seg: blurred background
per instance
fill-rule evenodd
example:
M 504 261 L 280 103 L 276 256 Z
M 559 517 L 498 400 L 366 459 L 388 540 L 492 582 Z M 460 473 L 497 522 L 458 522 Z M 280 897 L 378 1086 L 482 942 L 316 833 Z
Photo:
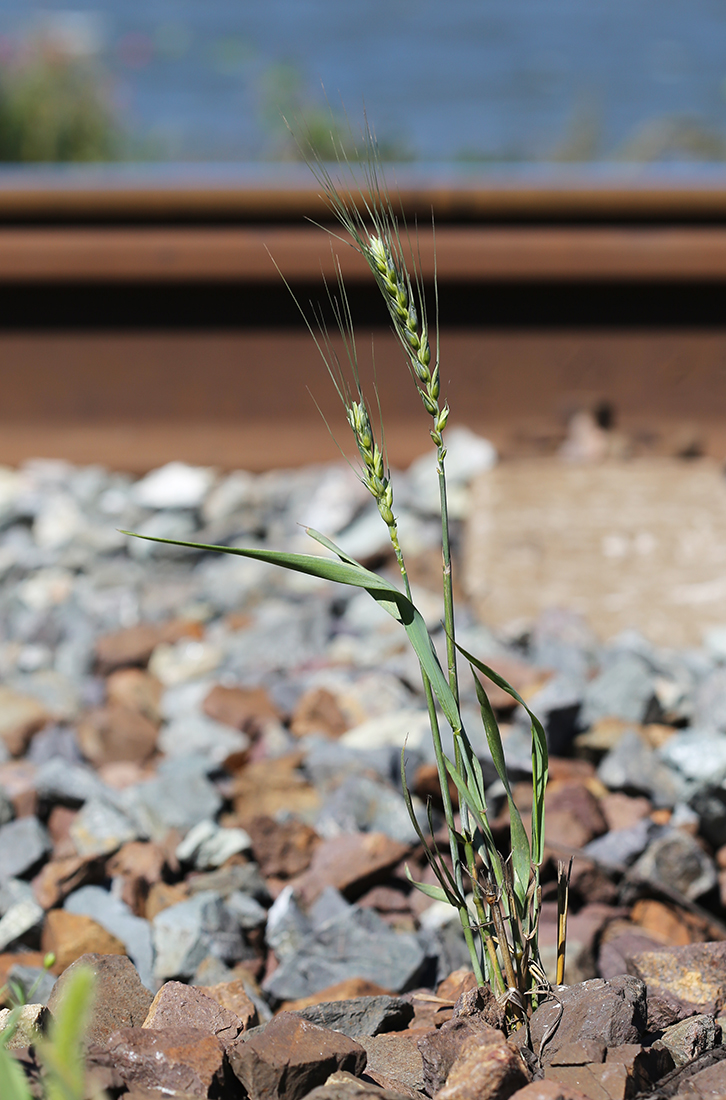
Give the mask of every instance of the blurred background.
M 94 0 L 87 6 L 0 0 L 0 462 L 12 466 L 38 456 L 141 474 L 176 459 L 198 466 L 256 471 L 336 460 L 335 436 L 346 441 L 343 413 L 278 266 L 302 304 L 324 297 L 321 274 L 334 274 L 329 236 L 313 223 L 331 221 L 300 147 L 325 161 L 341 148 L 355 171 L 365 117 L 374 129 L 388 180 L 409 224 L 418 226 L 425 290 L 433 292 L 432 210 L 436 223 L 443 382 L 455 425 L 489 438 L 503 462 L 496 477 L 509 478 L 507 462 L 606 464 L 629 460 L 711 463 L 706 481 L 681 484 L 681 502 L 702 501 L 690 521 L 694 531 L 711 531 L 711 573 L 672 581 L 708 585 L 692 598 L 708 606 L 713 570 L 721 570 L 721 539 L 708 516 L 724 480 L 714 472 L 726 457 L 726 9 L 710 0 L 621 2 L 505 0 L 391 0 L 342 5 L 332 0 L 174 0 Z M 375 288 L 354 251 L 338 245 L 367 380 L 376 372 L 391 461 L 403 467 L 427 448 L 427 426 Z M 638 542 L 643 500 L 657 501 L 676 476 L 666 471 L 620 508 L 631 527 L 604 555 L 618 570 L 630 545 L 644 577 L 652 577 L 655 514 Z M 551 505 L 535 494 L 546 518 L 562 499 L 580 500 L 570 519 L 584 523 L 585 501 L 619 500 L 638 480 L 632 463 L 625 482 L 602 487 L 600 496 L 554 477 Z M 538 527 L 522 486 L 501 484 L 498 516 L 508 499 Z M 503 562 L 519 561 L 511 546 L 531 544 L 531 531 L 515 529 L 496 551 Z M 565 581 L 542 589 L 545 604 L 572 601 Z M 657 544 L 673 542 L 665 527 Z
M 265 2 L 104 0 L 70 8 L 61 3 L 4 0 L 0 7 L 3 106 L 0 153 L 5 161 L 261 161 L 295 159 L 297 152 L 280 115 L 302 119 L 324 153 L 330 128 L 329 100 L 338 121 L 346 109 L 357 122 L 364 101 L 386 156 L 398 160 L 465 162 L 721 161 L 726 154 L 726 76 L 722 58 L 726 16 L 722 6 L 706 0 L 684 2 L 555 0 L 545 6 L 530 0 L 456 0 L 444 7 L 430 0 L 375 0 L 344 6 L 329 0 L 269 0 Z

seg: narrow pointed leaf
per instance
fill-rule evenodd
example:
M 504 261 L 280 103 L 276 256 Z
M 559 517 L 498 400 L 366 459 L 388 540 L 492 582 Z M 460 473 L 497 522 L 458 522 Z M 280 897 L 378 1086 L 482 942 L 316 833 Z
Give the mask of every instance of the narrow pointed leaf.
M 484 664 L 457 644 L 457 647 L 467 661 L 506 692 L 525 709 L 530 719 L 532 736 L 533 791 L 531 852 L 534 865 L 539 866 L 543 860 L 544 840 L 544 795 L 547 782 L 548 768 L 548 753 L 546 735 L 541 723 L 533 713 L 519 694 L 507 681 L 492 669 Z
M 244 548 L 205 544 L 181 540 L 156 538 L 123 531 L 127 535 L 155 542 L 246 557 L 325 579 L 365 589 L 383 608 L 403 625 L 447 720 L 454 730 L 461 730 L 461 719 L 456 701 L 439 662 L 422 616 L 411 601 L 389 581 L 359 564 L 329 540 L 315 532 L 309 532 L 314 539 L 338 555 L 341 560 L 337 561 L 318 556 L 255 548 Z
M 531 864 L 530 845 L 519 811 L 514 800 L 509 780 L 499 728 L 486 692 L 472 668 L 476 691 L 487 739 L 497 773 L 505 788 L 509 807 L 511 844 L 515 891 L 520 907 L 524 905 L 529 884 Z
M 401 751 L 401 770 L 403 797 L 413 827 L 423 847 L 426 858 L 432 871 L 440 883 L 450 903 L 457 908 L 465 903 L 460 896 L 456 883 L 445 862 L 441 857 L 434 843 L 433 852 L 428 841 L 424 835 L 415 813 L 405 774 L 405 763 L 404 759 L 405 749 L 405 744 Z M 434 831 L 432 825 L 429 810 L 429 821 L 432 837 Z
M 443 888 L 432 884 L 422 883 L 415 880 L 412 876 L 407 863 L 405 866 L 405 873 L 408 880 L 420 891 L 427 896 L 435 900 L 446 902 L 453 905 L 455 904 Z

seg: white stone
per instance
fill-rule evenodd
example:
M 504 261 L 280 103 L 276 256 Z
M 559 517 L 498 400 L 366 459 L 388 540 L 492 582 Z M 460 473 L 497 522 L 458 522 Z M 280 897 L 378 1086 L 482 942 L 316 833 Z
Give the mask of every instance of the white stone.
M 132 492 L 134 500 L 141 506 L 156 509 L 195 509 L 200 507 L 215 481 L 215 471 L 210 468 L 193 466 L 180 462 L 171 462 L 152 471 L 134 485 Z
M 355 749 L 372 749 L 387 746 L 403 747 L 404 742 L 411 748 L 417 748 L 430 734 L 428 713 L 422 710 L 404 709 L 389 714 L 375 717 L 345 732 L 339 739 L 340 743 Z
M 254 503 L 255 475 L 245 470 L 238 470 L 231 473 L 215 486 L 204 501 L 202 508 L 202 517 L 205 523 L 223 521 L 240 509 Z
M 252 845 L 251 839 L 245 830 L 240 828 L 224 828 L 213 821 L 206 819 L 193 827 L 176 849 L 176 855 L 180 862 L 191 863 L 200 871 L 219 867 L 231 856 L 249 850 Z
M 301 523 L 329 536 L 333 536 L 348 526 L 371 497 L 368 491 L 362 484 L 354 469 L 346 465 L 329 466 L 323 473 L 317 487 L 307 505 L 303 508 L 299 519 Z
M 464 427 L 452 427 L 445 434 L 446 453 L 445 464 L 449 514 L 454 518 L 465 518 L 468 504 L 468 495 L 463 491 L 475 475 L 494 468 L 498 459 L 496 450 L 491 442 Z M 436 453 L 434 449 L 414 461 L 407 471 L 412 502 L 419 511 L 436 515 L 440 514 L 440 503 Z
M 85 525 L 86 521 L 76 501 L 70 496 L 63 493 L 56 493 L 42 501 L 33 525 L 33 533 L 36 544 L 42 549 L 55 550 L 66 546 L 79 536 Z
M 211 763 L 220 764 L 231 754 L 243 751 L 249 746 L 249 738 L 243 733 L 210 718 L 203 714 L 189 714 L 175 719 L 161 730 L 158 741 L 158 748 L 167 756 L 174 757 L 198 754 L 205 756 Z
M 183 639 L 176 643 L 161 643 L 155 647 L 149 662 L 149 670 L 164 686 L 168 687 L 203 677 L 216 669 L 223 659 L 223 650 L 218 646 L 207 642 L 190 639 Z
M 18 584 L 17 589 L 17 595 L 24 605 L 34 611 L 45 611 L 51 608 L 65 603 L 72 593 L 74 582 L 74 575 L 68 570 L 56 567 L 49 567 L 32 573 L 29 577 Z

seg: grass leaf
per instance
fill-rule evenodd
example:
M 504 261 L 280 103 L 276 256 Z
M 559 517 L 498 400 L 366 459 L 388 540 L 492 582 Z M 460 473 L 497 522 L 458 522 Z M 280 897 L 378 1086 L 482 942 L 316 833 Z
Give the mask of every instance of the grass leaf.
M 525 709 L 530 719 L 532 738 L 533 792 L 531 858 L 534 865 L 539 866 L 543 860 L 544 840 L 544 797 L 548 773 L 548 753 L 546 735 L 542 725 L 516 690 L 502 677 L 492 669 L 484 664 L 457 644 L 457 647 L 467 661 L 508 694 Z
M 256 548 L 244 548 L 213 545 L 180 540 L 157 538 L 126 531 L 121 533 L 145 540 L 195 549 L 236 555 L 262 561 L 316 577 L 365 589 L 383 608 L 403 625 L 447 720 L 454 730 L 461 730 L 461 719 L 456 701 L 440 664 L 422 616 L 407 596 L 386 579 L 362 566 L 328 539 L 311 529 L 306 529 L 309 535 L 337 555 L 340 561 L 318 556 Z

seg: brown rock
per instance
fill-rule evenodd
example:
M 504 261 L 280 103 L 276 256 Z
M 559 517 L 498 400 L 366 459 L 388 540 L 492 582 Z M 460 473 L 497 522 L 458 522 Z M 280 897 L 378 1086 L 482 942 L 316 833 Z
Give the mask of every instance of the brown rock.
M 627 1095 L 647 1090 L 661 1077 L 672 1069 L 674 1064 L 672 1056 L 667 1049 L 657 1049 L 654 1045 L 644 1049 L 638 1044 L 624 1044 L 617 1047 L 613 1047 L 607 1052 L 606 1061 L 609 1065 L 616 1063 L 624 1065 L 628 1076 L 628 1083 Z
M 306 1100 L 412 1100 L 408 1093 L 383 1088 L 371 1081 L 356 1077 L 345 1071 L 333 1073 L 324 1084 L 314 1089 L 307 1095 Z M 413 1100 L 419 1100 L 421 1094 L 416 1094 Z
M 246 990 L 246 982 L 242 979 L 235 979 L 228 982 L 219 983 L 212 986 L 198 986 L 199 991 L 215 1001 L 224 1008 L 235 1014 L 240 1021 L 242 1030 L 245 1031 L 259 1023 L 257 1009 Z
M 682 946 L 690 943 L 705 942 L 710 938 L 708 921 L 696 914 L 672 904 L 667 904 L 653 899 L 645 898 L 635 902 L 631 912 L 631 920 L 650 936 L 661 941 L 664 945 L 675 946 Z
M 362 908 L 373 908 L 384 917 L 400 915 L 406 915 L 410 913 L 409 896 L 405 883 L 400 886 L 382 884 L 373 887 L 357 900 L 358 906 Z
M 11 968 L 16 965 L 38 967 L 42 967 L 44 960 L 44 951 L 24 951 L 22 952 L 6 952 L 0 953 L 0 1004 L 8 1004 L 8 997 L 7 983 Z
M 505 1041 L 503 1032 L 488 1025 L 476 1017 L 458 1017 L 446 1023 L 437 1031 L 428 1032 L 417 1041 L 423 1061 L 424 1081 L 424 1091 L 430 1096 L 436 1095 L 446 1082 L 452 1068 L 468 1040 L 473 1037 L 477 1039 L 480 1046 L 492 1045 L 497 1046 Z
M 113 1068 L 127 1085 L 156 1090 L 165 1090 L 175 1096 L 186 1094 L 196 1098 L 206 1097 L 213 1086 L 222 1087 L 224 1075 L 224 1053 L 222 1044 L 213 1036 L 191 1027 L 177 1027 L 161 1030 L 127 1027 L 116 1031 L 110 1036 L 104 1049 L 95 1046 L 89 1052 L 89 1065 Z
M 653 808 L 651 802 L 646 798 L 641 796 L 633 797 L 620 792 L 609 792 L 600 801 L 600 808 L 606 820 L 609 830 L 613 830 L 630 827 L 649 815 Z
M 41 947 L 44 952 L 51 952 L 55 954 L 58 971 L 63 971 L 82 956 L 87 954 L 110 955 L 126 955 L 125 945 L 90 917 L 60 909 L 51 909 L 46 915 L 41 936 Z
M 281 1013 L 268 1024 L 263 1031 L 246 1040 L 241 1037 L 228 1048 L 228 1056 L 232 1069 L 247 1091 L 251 1100 L 299 1100 L 313 1088 L 324 1083 L 330 1074 L 338 1070 L 347 1070 L 357 1075 L 363 1071 L 366 1063 L 366 1053 L 361 1045 L 340 1033 L 321 1028 L 289 1013 Z
M 435 763 L 429 764 L 424 763 L 418 766 L 414 774 L 411 786 L 413 793 L 425 803 L 430 797 L 437 806 L 442 806 L 441 789 L 437 765 Z M 448 784 L 450 797 L 455 808 L 458 808 L 458 790 L 454 781 L 449 777 Z
M 133 841 L 125 844 L 107 862 L 106 867 L 109 877 L 123 879 L 121 899 L 129 905 L 136 915 L 146 916 L 146 905 L 150 888 L 160 882 L 165 863 L 165 852 L 161 846 L 152 842 Z
M 478 986 L 461 993 L 454 1006 L 453 1015 L 455 1019 L 469 1018 L 478 1026 L 482 1024 L 498 1030 L 504 1030 L 505 1011 L 489 986 Z
M 412 992 L 407 995 L 415 1014 L 408 1024 L 408 1030 L 416 1030 L 420 1035 L 424 1030 L 428 1031 L 434 1028 L 439 1028 L 446 1022 L 452 1018 L 454 1005 L 450 999 L 442 998 L 424 989 Z
M 242 1028 L 242 1022 L 237 1015 L 197 988 L 177 981 L 170 981 L 162 985 L 153 1000 L 146 1018 L 142 1026 L 146 1028 L 155 1029 L 186 1026 L 193 1027 L 214 1035 L 224 1043 L 228 1043 L 237 1037 Z
M 575 1090 L 579 1090 L 591 1100 L 625 1100 L 626 1095 L 632 1094 L 628 1090 L 628 1075 L 625 1066 L 616 1064 L 606 1065 L 559 1066 L 555 1067 L 547 1066 L 545 1070 L 545 1078 Z
M 320 795 L 298 770 L 302 760 L 301 754 L 293 753 L 274 759 L 266 759 L 250 763 L 234 776 L 231 786 L 231 795 L 238 820 L 245 828 L 252 819 L 261 815 L 274 816 L 279 810 L 304 815 L 318 810 L 320 803 Z
M 648 1025 L 650 1030 L 658 1030 L 691 1015 L 718 1016 L 726 1004 L 726 942 L 712 942 L 660 949 L 636 954 L 628 958 L 628 972 L 640 978 L 646 983 L 648 995 Z
M 437 987 L 436 992 L 437 997 L 450 1000 L 453 1004 L 465 992 L 477 988 L 477 982 L 473 971 L 467 968 L 461 968 L 449 974 Z
M 582 902 L 588 902 L 606 904 L 615 904 L 620 893 L 617 886 L 602 867 L 578 855 L 573 864 L 570 886 L 571 895 L 579 896 Z
M 139 713 L 157 726 L 161 723 L 162 714 L 160 710 L 163 688 L 160 682 L 146 671 L 136 668 L 124 668 L 112 673 L 106 680 L 106 695 L 109 704 L 116 704 Z
M 512 1094 L 511 1100 L 590 1100 L 584 1093 L 561 1083 L 550 1080 L 537 1080 Z
M 676 1100 L 682 1097 L 688 1100 L 721 1100 L 726 1094 L 726 1062 L 722 1059 L 697 1072 L 689 1074 L 678 1092 Z
M 365 1049 L 367 1057 L 365 1071 L 367 1076 L 383 1087 L 390 1088 L 394 1082 L 421 1093 L 424 1087 L 423 1068 L 423 1059 L 417 1044 L 418 1034 L 408 1031 L 398 1033 L 392 1032 L 374 1036 L 361 1036 L 360 1043 Z
M 147 920 L 152 921 L 156 915 L 165 909 L 189 898 L 189 890 L 186 883 L 169 884 L 164 882 L 157 882 L 150 887 L 143 914 Z
M 146 666 L 155 647 L 161 643 L 174 643 L 184 637 L 200 638 L 203 634 L 203 627 L 197 622 L 180 619 L 176 619 L 161 623 L 146 623 L 117 631 L 99 638 L 96 643 L 96 659 L 99 670 L 102 674 L 108 674 L 119 668 L 127 666 Z
M 365 979 L 356 977 L 344 980 L 304 998 L 283 1003 L 282 1011 L 293 1012 L 314 1005 L 368 996 L 390 995 L 391 991 Z
M 373 885 L 385 878 L 409 851 L 409 847 L 396 841 L 382 833 L 344 834 L 321 842 L 316 848 L 309 868 L 296 882 L 299 893 L 305 902 L 312 902 L 327 886 L 333 886 L 351 900 L 357 898 Z
M 445 1085 L 437 1094 L 437 1100 L 480 1100 L 485 1097 L 489 1100 L 506 1100 L 529 1082 L 529 1074 L 519 1052 L 502 1039 L 495 1039 L 489 1036 L 473 1034 L 466 1040 L 449 1074 Z
M 603 1042 L 596 1040 L 578 1040 L 564 1044 L 551 1059 L 551 1066 L 563 1066 L 584 1065 L 592 1063 L 601 1063 L 605 1061 L 606 1048 Z M 637 1050 L 643 1049 L 638 1045 Z
M 56 859 L 66 858 L 77 855 L 71 834 L 71 828 L 80 811 L 57 803 L 52 808 L 48 817 L 47 828 L 53 844 L 53 854 Z
M 46 910 L 54 909 L 73 891 L 93 878 L 97 867 L 97 863 L 78 856 L 71 856 L 66 858 L 52 860 L 43 866 L 32 882 L 33 891 L 37 901 Z
M 36 766 L 24 760 L 15 760 L 0 765 L 0 785 L 5 793 L 11 800 L 16 817 L 32 816 L 37 813 L 38 801 L 36 789 Z
M 82 966 L 90 968 L 96 977 L 95 993 L 87 1036 L 88 1043 L 104 1044 L 111 1034 L 120 1028 L 140 1028 L 148 1012 L 153 996 L 143 985 L 135 968 L 127 956 L 87 954 L 74 963 L 61 975 L 53 989 L 48 1004 L 49 1010 L 53 1013 L 75 968 Z
M 645 988 L 642 982 L 623 975 L 608 982 L 601 979 L 593 979 L 574 986 L 557 988 L 557 998 L 545 1001 L 532 1015 L 530 1022 L 533 1050 L 539 1055 L 543 1037 L 549 1032 L 561 1013 L 561 1018 L 556 1030 L 541 1051 L 542 1060 L 549 1065 L 564 1045 L 585 1040 L 595 1040 L 608 1048 L 626 1043 L 637 1043 L 645 1026 Z M 518 1045 L 525 1040 L 521 1030 L 512 1037 Z
M 561 849 L 568 851 L 582 848 L 593 839 L 593 835 L 584 823 L 577 818 L 572 812 L 565 810 L 546 811 L 545 842 L 548 847 L 557 850 Z
M 550 754 L 548 772 L 550 781 L 576 781 L 583 782 L 593 779 L 597 773 L 593 764 L 588 760 L 576 758 L 560 757 Z
M 19 757 L 24 754 L 33 735 L 50 721 L 52 716 L 36 698 L 21 694 L 8 687 L 0 686 L 0 737 L 11 755 Z
M 158 734 L 158 727 L 141 713 L 117 703 L 113 703 L 105 707 L 98 708 L 87 713 L 78 725 L 77 734 L 79 746 L 86 759 L 96 766 L 122 761 L 143 763 L 154 753 Z
M 294 736 L 303 737 L 312 734 L 322 734 L 332 738 L 339 738 L 349 727 L 349 723 L 334 694 L 324 688 L 312 688 L 303 694 L 296 705 L 292 718 L 290 729 Z
M 264 688 L 227 687 L 217 684 L 211 690 L 204 700 L 203 709 L 208 716 L 224 724 L 244 732 L 253 737 L 257 736 L 267 721 L 280 718 L 279 713 Z
M 662 943 L 629 921 L 618 920 L 612 922 L 602 933 L 598 959 L 598 969 L 601 976 L 608 980 L 613 977 L 626 973 L 628 968 L 628 958 L 642 952 L 661 949 Z
M 572 848 L 582 847 L 591 840 L 607 831 L 608 826 L 597 799 L 584 783 L 575 781 L 560 781 L 548 785 L 545 801 L 546 843 Z
M 281 823 L 268 816 L 258 816 L 247 823 L 247 831 L 251 839 L 253 856 L 265 877 L 276 877 L 282 879 L 288 879 L 305 871 L 310 864 L 315 848 L 319 842 L 320 838 L 313 828 L 296 819 L 290 819 Z

